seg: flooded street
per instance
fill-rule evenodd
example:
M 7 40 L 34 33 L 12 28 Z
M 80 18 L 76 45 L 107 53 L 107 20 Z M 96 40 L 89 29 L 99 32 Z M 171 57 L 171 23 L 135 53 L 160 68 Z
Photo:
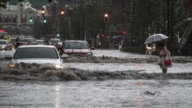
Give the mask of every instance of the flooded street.
M 40 82 L 32 81 L 21 81 L 17 82 L 13 81 L 12 82 L 8 81 L 0 81 L 0 104 L 1 108 L 52 108 L 111 108 L 190 108 L 192 105 L 191 101 L 192 97 L 191 91 L 192 89 L 192 80 L 108 80 L 106 81 L 80 81 L 58 82 L 54 82 L 44 81 Z
M 3 60 L 0 61 L 0 108 L 35 108 L 33 107 L 42 108 L 188 108 L 192 107 L 191 98 L 192 100 L 192 95 L 190 92 L 192 89 L 192 61 L 191 57 L 172 57 L 173 63 L 173 67 L 168 69 L 168 74 L 162 74 L 161 70 L 158 65 L 156 65 L 157 56 L 133 54 L 121 52 L 117 50 L 93 50 L 94 57 L 71 57 L 64 60 L 66 67 L 64 70 L 55 70 L 49 67 L 36 65 L 37 64 L 24 64 L 16 69 L 11 69 L 7 68 L 7 61 Z M 9 51 L 7 52 L 0 52 L 0 57 L 2 58 L 7 54 L 12 55 L 14 51 Z

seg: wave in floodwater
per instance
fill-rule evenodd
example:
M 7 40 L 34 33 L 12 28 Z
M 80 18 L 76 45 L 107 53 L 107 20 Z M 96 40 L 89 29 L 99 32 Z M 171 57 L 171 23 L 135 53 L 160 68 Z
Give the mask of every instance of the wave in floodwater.
M 71 56 L 62 60 L 67 63 L 156 63 L 158 58 L 159 57 L 154 57 L 138 58 L 122 58 L 112 57 L 104 56 L 100 57 L 92 56 Z M 192 63 L 192 57 L 172 57 L 172 61 L 175 63 Z M 9 61 L 3 58 L 0 58 L 0 61 Z
M 99 57 L 93 56 L 84 56 L 86 57 L 78 56 L 72 56 L 63 60 L 65 61 L 63 62 L 72 63 L 76 62 L 79 63 L 155 63 L 157 61 L 158 57 L 157 55 L 157 57 L 153 57 L 139 58 L 121 58 L 113 57 L 103 56 Z M 172 57 L 172 61 L 175 63 L 188 63 L 192 62 L 192 57 Z
M 192 79 L 192 73 L 170 73 L 166 74 L 160 73 L 139 73 L 143 70 L 134 70 L 118 71 L 114 72 L 102 71 L 98 71 L 82 70 L 74 68 L 66 67 L 64 68 L 66 69 L 55 69 L 55 68 L 48 65 L 30 64 L 23 63 L 22 65 L 21 65 L 17 68 L 1 68 L 0 71 L 0 80 L 23 80 L 42 81 L 64 81 L 83 80 L 99 80 L 124 79 L 144 79 L 148 80 L 152 79 L 156 79 L 160 80 L 165 79 Z

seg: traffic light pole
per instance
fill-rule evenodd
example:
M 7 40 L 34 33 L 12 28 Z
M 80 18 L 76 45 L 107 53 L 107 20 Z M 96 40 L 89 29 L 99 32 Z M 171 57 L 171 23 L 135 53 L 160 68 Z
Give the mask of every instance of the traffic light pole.
M 69 39 L 72 39 L 71 34 L 71 29 L 70 31 L 71 26 L 70 28 L 71 25 L 70 22 L 71 24 L 70 20 L 70 16 L 67 18 L 64 19 L 68 19 L 69 23 Z
M 56 12 L 57 14 L 56 7 L 56 0 L 54 3 L 54 26 L 53 24 L 54 28 L 54 34 L 53 32 L 55 38 L 56 36 Z

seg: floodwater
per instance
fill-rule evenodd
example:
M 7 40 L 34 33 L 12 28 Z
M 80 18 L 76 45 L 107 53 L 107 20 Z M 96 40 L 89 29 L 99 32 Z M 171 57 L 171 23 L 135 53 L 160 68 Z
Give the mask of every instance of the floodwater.
M 107 80 L 105 81 L 79 81 L 55 82 L 45 81 L 47 82 L 41 81 L 11 81 L 13 82 L 7 81 L 0 81 L 0 104 L 1 108 L 62 108 L 188 108 L 192 107 L 192 103 L 191 102 L 192 96 L 191 92 L 192 88 L 192 80 Z
M 192 107 L 191 98 L 192 100 L 192 95 L 190 92 L 192 89 L 192 61 L 191 57 L 172 57 L 173 63 L 173 67 L 168 69 L 168 74 L 162 74 L 161 70 L 156 63 L 157 56 L 133 54 L 134 53 L 126 53 L 115 50 L 93 50 L 94 57 L 73 57 L 65 59 L 64 60 L 66 64 L 66 68 L 62 70 L 57 70 L 50 67 L 33 64 L 24 64 L 16 69 L 11 69 L 7 68 L 7 61 L 1 60 L 0 63 L 0 108 L 76 108 L 188 108 Z M 14 51 L 8 51 L 6 52 L 0 52 L 1 58 L 7 54 L 13 54 Z

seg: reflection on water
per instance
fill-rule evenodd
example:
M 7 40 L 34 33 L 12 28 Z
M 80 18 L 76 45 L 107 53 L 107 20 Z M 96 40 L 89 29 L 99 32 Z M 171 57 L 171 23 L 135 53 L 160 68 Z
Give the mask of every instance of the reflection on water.
M 55 99 L 55 106 L 56 108 L 60 108 L 61 104 L 60 99 L 60 85 L 56 85 L 55 88 L 55 94 L 56 92 Z
M 137 107 L 138 108 L 143 108 L 143 107 L 145 104 L 145 99 L 144 98 L 140 98 L 136 100 L 135 103 Z M 142 87 L 146 85 L 143 85 L 146 83 L 143 81 L 138 81 L 136 82 L 137 88 L 137 89 L 140 93 L 144 91 L 145 89 Z

